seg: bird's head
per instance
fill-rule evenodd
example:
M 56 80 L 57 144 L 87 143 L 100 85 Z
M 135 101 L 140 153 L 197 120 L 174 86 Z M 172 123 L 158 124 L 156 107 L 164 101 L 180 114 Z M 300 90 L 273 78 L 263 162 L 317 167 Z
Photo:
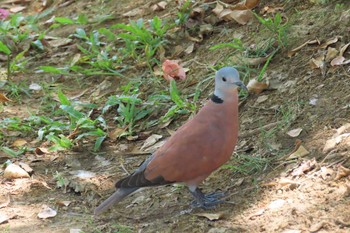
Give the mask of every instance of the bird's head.
M 214 95 L 218 97 L 223 100 L 225 100 L 226 99 L 228 95 L 232 95 L 232 91 L 240 87 L 246 90 L 248 89 L 246 87 L 240 79 L 240 77 L 238 72 L 235 68 L 231 67 L 225 67 L 220 69 L 216 72 L 215 81 L 215 88 Z

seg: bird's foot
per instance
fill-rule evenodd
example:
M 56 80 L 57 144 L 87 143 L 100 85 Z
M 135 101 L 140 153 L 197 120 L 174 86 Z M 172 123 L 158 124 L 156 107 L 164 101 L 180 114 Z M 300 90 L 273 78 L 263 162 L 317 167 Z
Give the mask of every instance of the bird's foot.
M 192 207 L 197 208 L 199 207 L 205 209 L 211 209 L 213 208 L 218 204 L 225 202 L 219 198 L 221 198 L 225 196 L 226 195 L 222 192 L 215 192 L 208 194 L 206 194 L 202 193 L 200 189 L 197 189 L 193 192 L 191 192 L 195 199 L 191 204 Z

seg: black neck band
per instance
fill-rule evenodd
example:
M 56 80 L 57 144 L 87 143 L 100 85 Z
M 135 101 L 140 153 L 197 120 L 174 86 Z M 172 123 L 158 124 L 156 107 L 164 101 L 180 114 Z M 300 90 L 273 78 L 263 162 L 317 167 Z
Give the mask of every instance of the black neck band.
M 215 103 L 220 104 L 224 102 L 223 99 L 222 99 L 214 94 L 213 94 L 211 98 L 211 100 Z

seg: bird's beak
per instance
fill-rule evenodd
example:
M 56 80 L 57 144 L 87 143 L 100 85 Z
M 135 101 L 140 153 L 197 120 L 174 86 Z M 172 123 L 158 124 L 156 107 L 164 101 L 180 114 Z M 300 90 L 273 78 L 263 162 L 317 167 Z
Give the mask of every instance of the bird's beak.
M 248 92 L 248 90 L 246 86 L 245 86 L 243 82 L 240 81 L 238 82 L 233 83 L 238 86 Z

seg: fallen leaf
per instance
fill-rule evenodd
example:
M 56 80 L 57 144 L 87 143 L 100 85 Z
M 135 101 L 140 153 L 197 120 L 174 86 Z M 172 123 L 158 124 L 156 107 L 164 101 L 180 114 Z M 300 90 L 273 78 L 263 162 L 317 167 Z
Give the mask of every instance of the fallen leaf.
M 194 43 L 190 43 L 190 45 L 183 51 L 187 54 L 191 54 L 194 50 Z
M 7 18 L 9 16 L 10 12 L 4 9 L 0 8 L 0 19 L 3 20 Z
M 15 164 L 9 164 L 4 171 L 3 176 L 8 179 L 26 178 L 29 178 L 30 176 L 26 171 L 19 166 Z
M 36 147 L 35 149 L 35 153 L 38 155 L 43 155 L 48 153 L 50 151 L 46 148 L 42 147 Z
M 158 3 L 157 3 L 152 6 L 151 5 L 151 10 L 154 11 L 160 11 L 165 9 L 168 3 L 166 1 L 162 1 Z
M 24 10 L 25 9 L 27 8 L 24 6 L 14 6 L 9 9 L 11 11 L 9 12 L 16 13 L 17 13 Z
M 326 56 L 325 61 L 328 62 L 335 58 L 339 52 L 338 50 L 332 47 L 330 47 L 327 49 L 327 53 Z
M 348 44 L 346 44 L 340 48 L 340 54 L 338 55 L 343 56 L 344 52 L 346 51 L 350 44 L 349 42 Z
M 45 219 L 55 217 L 57 215 L 57 211 L 47 206 L 44 206 L 42 210 L 38 213 L 38 217 L 41 219 Z
M 57 201 L 56 203 L 61 206 L 63 206 L 68 207 L 71 203 L 71 201 Z
M 287 203 L 287 201 L 282 199 L 279 199 L 272 201 L 268 206 L 269 209 L 273 210 L 281 208 L 281 207 Z
M 296 137 L 299 136 L 303 129 L 301 128 L 298 128 L 291 130 L 288 132 L 287 133 L 288 135 L 292 137 Z
M 205 15 L 205 9 L 201 7 L 194 7 L 190 13 L 190 17 L 192 18 L 196 18 L 196 17 L 200 16 L 201 20 Z
M 292 175 L 293 177 L 297 176 L 301 176 L 312 170 L 316 167 L 317 163 L 316 159 L 314 157 L 313 159 L 305 161 L 297 168 L 293 170 Z
M 29 86 L 30 91 L 31 90 L 38 91 L 42 90 L 42 88 L 39 84 L 35 83 L 31 83 Z
M 315 40 L 309 40 L 304 43 L 301 45 L 289 51 L 288 52 L 288 57 L 291 57 L 296 53 L 301 50 L 301 49 L 307 45 L 316 44 L 316 43 L 320 44 L 320 43 L 317 39 Z
M 0 224 L 7 223 L 9 219 L 8 216 L 2 213 L 0 213 Z
M 221 219 L 224 217 L 224 213 L 220 212 L 221 213 L 199 213 L 193 214 L 193 215 L 201 217 L 204 217 L 210 220 L 211 221 L 213 221 Z
M 254 79 L 251 79 L 247 85 L 247 90 L 248 88 L 249 93 L 253 93 L 258 94 L 267 89 L 269 85 L 267 82 L 260 82 Z
M 84 231 L 80 229 L 76 228 L 71 228 L 69 232 L 70 233 L 83 233 Z
M 9 193 L 8 195 L 7 193 L 6 200 L 4 200 L 2 199 L 0 203 L 0 209 L 8 206 L 9 205 L 11 201 Z M 1 220 L 0 223 L 1 225 Z
M 336 43 L 338 41 L 338 37 L 334 37 L 336 38 L 333 38 L 325 42 L 318 47 L 322 48 L 326 48 L 330 45 Z
M 140 8 L 136 8 L 123 14 L 122 15 L 122 16 L 127 17 L 132 17 L 138 15 L 142 15 L 144 12 L 144 10 Z
M 309 153 L 305 148 L 304 146 L 300 145 L 296 151 L 294 153 L 290 154 L 288 158 L 287 159 L 289 160 L 294 159 L 301 158 L 309 154 Z
M 316 58 L 312 58 L 310 61 L 310 65 L 312 69 L 320 69 L 318 68 L 322 69 L 323 68 L 325 63 L 324 62 L 324 56 L 322 55 Z
M 182 80 L 186 79 L 186 75 L 185 71 L 183 67 L 179 65 L 179 61 L 175 60 L 165 60 L 162 65 L 163 75 L 163 76 L 166 80 L 170 81 L 174 79 L 178 79 Z
M 13 101 L 11 100 L 5 96 L 6 95 L 0 92 L 0 103 L 4 103 L 6 102 Z
M 115 140 L 117 139 L 125 132 L 126 128 L 115 128 L 115 129 L 109 132 L 108 135 L 110 139 Z
M 345 133 L 343 134 L 334 136 L 334 137 L 326 141 L 324 148 L 323 147 L 323 152 L 326 153 L 334 149 L 335 149 L 335 147 L 345 139 L 347 139 L 350 135 L 350 133 Z
M 335 180 L 338 180 L 344 177 L 349 176 L 350 176 L 350 169 L 346 168 L 341 165 L 338 168 L 336 178 L 335 176 Z
M 260 103 L 259 104 L 267 100 L 268 98 L 268 96 L 266 95 L 261 95 L 263 96 L 259 96 L 256 101 L 256 103 Z
M 224 18 L 225 21 L 235 20 L 238 23 L 242 25 L 246 25 L 250 20 L 254 18 L 254 15 L 251 10 L 235 10 L 233 11 L 225 17 Z
M 249 219 L 253 220 L 257 218 L 256 217 L 263 215 L 263 214 L 265 211 L 265 209 L 260 209 L 253 214 L 249 216 Z
M 145 141 L 141 148 L 141 150 L 143 150 L 151 146 L 152 146 L 163 137 L 162 135 L 154 134 L 150 136 L 145 140 Z
M 28 142 L 26 140 L 22 139 L 16 139 L 12 144 L 13 147 L 21 147 L 27 144 Z
M 216 6 L 212 11 L 215 15 L 219 17 L 220 13 L 224 10 L 223 4 L 222 6 L 218 1 L 216 5 Z
M 236 6 L 231 7 L 231 9 L 236 10 L 244 10 L 251 9 L 257 6 L 260 0 L 246 0 L 242 2 L 235 5 Z
M 18 163 L 20 167 L 26 171 L 26 172 L 31 173 L 33 172 L 33 170 L 28 164 L 21 162 Z
M 334 170 L 330 168 L 323 166 L 320 169 L 320 174 L 323 180 L 326 180 L 331 178 L 334 173 Z
M 330 64 L 332 65 L 330 66 L 336 66 L 343 65 L 345 60 L 346 59 L 342 56 L 338 56 L 336 57 L 332 60 Z

